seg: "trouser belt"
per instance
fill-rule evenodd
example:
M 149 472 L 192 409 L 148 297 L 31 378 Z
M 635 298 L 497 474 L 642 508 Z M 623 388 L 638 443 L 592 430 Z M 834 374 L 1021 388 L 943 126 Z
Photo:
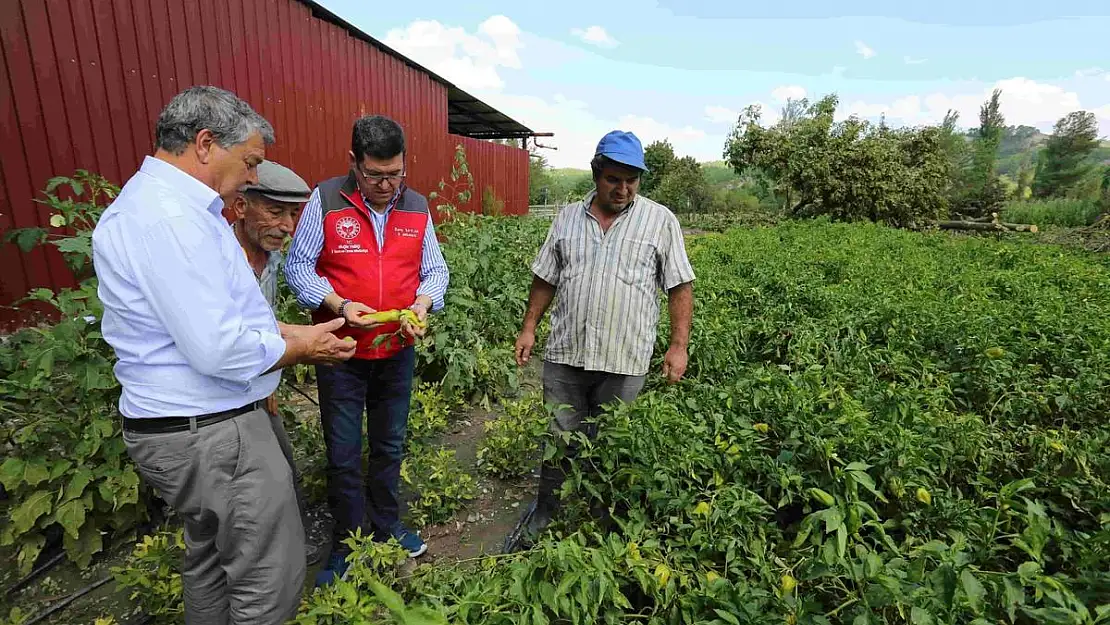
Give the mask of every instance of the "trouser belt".
M 252 402 L 252 403 L 233 409 L 211 414 L 188 417 L 123 418 L 123 430 L 140 433 L 164 433 L 182 431 L 195 431 L 200 428 L 216 424 L 255 410 L 261 406 L 261 402 Z

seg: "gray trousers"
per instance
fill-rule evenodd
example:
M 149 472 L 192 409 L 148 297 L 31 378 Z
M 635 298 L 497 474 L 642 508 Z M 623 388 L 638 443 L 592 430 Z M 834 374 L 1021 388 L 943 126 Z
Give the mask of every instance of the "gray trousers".
M 295 463 L 293 446 L 285 429 L 280 413 L 276 415 L 269 415 L 272 427 L 279 446 L 290 466 L 292 473 L 293 485 L 297 503 L 305 528 L 307 541 L 308 520 L 307 515 L 307 502 L 304 496 L 300 481 L 300 474 Z
M 615 400 L 631 403 L 643 388 L 647 376 L 633 376 L 586 370 L 578 367 L 544 361 L 542 371 L 543 394 L 545 404 L 564 405 L 556 409 L 551 429 L 554 434 L 583 430 L 587 420 L 601 414 L 604 405 Z M 562 462 L 551 461 L 542 464 L 537 502 L 537 511 L 542 518 L 555 510 L 558 505 L 557 491 L 565 478 L 569 463 L 565 458 Z M 585 433 L 592 438 L 595 433 L 591 424 Z M 574 454 L 574 446 L 566 450 L 569 457 Z
M 193 432 L 153 433 L 123 432 L 127 450 L 145 480 L 155 488 L 183 519 L 186 548 L 183 571 L 185 622 L 189 625 L 277 625 L 293 618 L 298 607 L 305 573 L 304 531 L 292 482 L 292 472 L 267 413 L 262 408 Z

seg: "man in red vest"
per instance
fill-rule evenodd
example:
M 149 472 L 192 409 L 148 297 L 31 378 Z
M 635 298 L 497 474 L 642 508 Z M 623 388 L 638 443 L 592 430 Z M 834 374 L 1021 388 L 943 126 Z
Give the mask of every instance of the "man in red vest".
M 301 305 L 313 310 L 313 319 L 345 318 L 346 326 L 334 333 L 340 338 L 351 337 L 358 342 L 355 357 L 341 366 L 316 367 L 323 430 L 326 444 L 329 505 L 334 521 L 331 557 L 315 579 L 318 586 L 329 584 L 346 573 L 349 549 L 341 542 L 358 527 L 382 541 L 395 537 L 413 558 L 427 551 L 423 540 L 400 521 L 398 491 L 414 367 L 414 338 L 423 331 L 407 321 L 375 324 L 365 316 L 377 311 L 411 309 L 419 320 L 441 308 L 450 276 L 436 238 L 426 198 L 405 186 L 405 136 L 400 126 L 388 117 L 372 116 L 358 119 L 353 126 L 349 174 L 321 182 L 311 195 L 298 224 L 285 267 L 287 281 Z M 369 452 L 368 475 L 364 485 L 362 466 L 362 416 L 365 409 Z

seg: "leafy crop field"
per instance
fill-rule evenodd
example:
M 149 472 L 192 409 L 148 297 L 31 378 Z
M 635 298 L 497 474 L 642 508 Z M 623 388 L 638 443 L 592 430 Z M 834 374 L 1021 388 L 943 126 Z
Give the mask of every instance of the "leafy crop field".
M 661 383 L 658 363 L 640 400 L 604 415 L 597 440 L 585 442 L 564 490 L 568 512 L 531 551 L 411 567 L 395 547 L 352 538 L 357 560 L 346 580 L 305 597 L 298 623 L 562 623 L 839 624 L 1110 623 L 1110 263 L 1054 246 L 812 221 L 697 235 L 687 243 L 698 276 L 688 379 L 673 387 Z M 79 290 L 35 296 L 64 310 L 63 322 L 14 334 L 0 349 L 2 447 L 0 538 L 13 569 L 29 571 L 42 550 L 60 543 L 74 563 L 84 566 L 138 523 L 145 536 L 113 576 L 116 588 L 166 624 L 180 620 L 180 533 L 143 525 L 153 508 L 119 442 L 110 351 L 86 316 L 99 314 L 93 281 Z M 421 345 L 404 482 L 415 494 L 407 513 L 417 525 L 467 517 L 480 476 L 527 476 L 542 453 L 560 453 L 545 439 L 540 398 L 523 390 L 510 354 L 531 277 L 527 268 L 548 227 L 541 219 L 459 216 L 439 228 L 453 276 L 447 304 Z M 492 407 L 501 417 L 484 424 L 473 476 L 437 441 L 466 406 Z M 286 418 L 311 497 L 319 500 L 323 482 L 319 424 Z M 76 265 L 81 267 L 81 246 L 67 244 Z M 307 381 L 307 369 L 288 373 L 290 381 Z M 78 210 L 95 223 L 95 206 Z
M 709 235 L 690 242 L 691 256 L 699 275 L 690 379 L 675 388 L 657 383 L 636 402 L 605 415 L 598 439 L 580 456 L 564 492 L 574 504 L 559 528 L 530 552 L 450 566 L 422 567 L 399 582 L 384 547 L 362 545 L 360 574 L 308 602 L 301 623 L 359 622 L 385 609 L 402 622 L 515 623 L 1092 623 L 1110 620 L 1110 425 L 1105 417 L 1110 399 L 1110 275 L 1104 261 L 1043 246 L 912 234 L 875 226 L 808 223 Z

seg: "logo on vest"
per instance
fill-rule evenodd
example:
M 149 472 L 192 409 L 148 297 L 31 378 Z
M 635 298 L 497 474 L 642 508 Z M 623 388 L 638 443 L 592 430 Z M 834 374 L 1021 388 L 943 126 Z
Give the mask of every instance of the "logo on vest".
M 357 219 L 348 216 L 340 218 L 336 223 L 336 232 L 338 236 L 348 241 L 353 239 L 359 235 L 361 227 Z
M 395 235 L 405 238 L 417 238 L 420 236 L 420 232 L 417 228 L 399 227 L 394 227 L 394 231 Z

